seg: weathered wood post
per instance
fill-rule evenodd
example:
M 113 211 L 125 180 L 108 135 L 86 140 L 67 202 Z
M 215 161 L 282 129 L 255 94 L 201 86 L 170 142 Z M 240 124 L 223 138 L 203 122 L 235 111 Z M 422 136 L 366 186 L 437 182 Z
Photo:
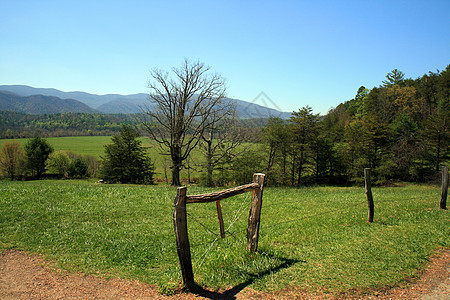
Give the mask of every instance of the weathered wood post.
M 367 196 L 368 206 L 368 222 L 371 223 L 373 222 L 374 214 L 374 205 L 371 187 L 370 168 L 365 168 L 364 170 L 365 184 L 365 192 Z
M 253 182 L 259 184 L 259 188 L 252 191 L 252 196 L 251 207 L 249 212 L 247 232 L 247 249 L 251 252 L 256 252 L 258 247 L 259 230 L 260 224 L 260 219 L 262 202 L 264 179 L 265 175 L 261 173 L 255 173 L 253 176 Z
M 186 187 L 179 187 L 174 201 L 174 212 L 173 217 L 176 240 L 177 251 L 180 263 L 184 285 L 189 288 L 194 286 L 194 277 L 192 267 L 191 257 L 190 250 L 190 246 L 187 229 L 186 195 L 187 189 Z
M 257 251 L 261 209 L 264 180 L 265 174 L 255 173 L 253 183 L 248 184 L 212 193 L 195 195 L 187 195 L 187 191 L 186 187 L 181 187 L 177 189 L 177 193 L 174 202 L 174 211 L 173 216 L 174 228 L 176 239 L 177 252 L 180 262 L 184 285 L 190 289 L 196 288 L 192 266 L 187 227 L 187 218 L 186 205 L 190 203 L 203 203 L 216 202 L 220 227 L 220 234 L 223 238 L 225 234 L 221 209 L 220 200 L 224 199 L 244 193 L 252 191 L 252 201 L 249 215 L 247 233 L 248 249 L 253 252 Z
M 446 205 L 448 190 L 448 166 L 444 166 L 442 169 L 442 186 L 441 191 L 440 208 L 442 209 L 446 209 Z
M 225 238 L 225 234 L 224 223 L 221 208 L 220 200 L 217 200 L 216 203 L 216 207 L 218 216 L 219 224 L 220 234 L 221 238 Z

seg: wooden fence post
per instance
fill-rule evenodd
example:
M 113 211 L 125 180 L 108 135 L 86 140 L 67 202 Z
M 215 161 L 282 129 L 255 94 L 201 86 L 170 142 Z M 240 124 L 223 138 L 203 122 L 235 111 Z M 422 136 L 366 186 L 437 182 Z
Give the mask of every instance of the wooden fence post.
M 225 238 L 224 222 L 223 219 L 221 208 L 220 200 L 217 200 L 216 203 L 217 215 L 218 213 L 219 226 L 220 234 L 221 238 Z
M 368 222 L 371 223 L 373 222 L 374 214 L 374 205 L 371 187 L 370 168 L 365 168 L 364 170 L 365 184 L 365 192 L 367 196 L 368 206 Z
M 179 187 L 174 201 L 174 212 L 173 216 L 174 228 L 176 239 L 177 252 L 179 257 L 183 280 L 185 286 L 190 287 L 194 286 L 194 278 L 191 259 L 189 239 L 188 240 L 187 223 L 186 200 L 186 194 L 187 190 L 186 187 Z
M 260 224 L 260 219 L 262 202 L 264 179 L 265 175 L 261 173 L 255 173 L 253 176 L 253 182 L 260 184 L 259 188 L 252 191 L 252 196 L 251 207 L 249 212 L 247 232 L 247 249 L 251 252 L 256 252 L 258 247 L 259 230 Z
M 448 190 L 448 166 L 444 166 L 442 169 L 442 186 L 441 191 L 440 208 L 442 209 L 446 209 L 446 205 Z

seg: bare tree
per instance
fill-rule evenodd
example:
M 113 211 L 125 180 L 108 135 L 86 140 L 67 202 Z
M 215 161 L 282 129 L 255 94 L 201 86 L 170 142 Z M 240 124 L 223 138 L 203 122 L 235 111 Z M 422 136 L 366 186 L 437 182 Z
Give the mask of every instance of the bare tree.
M 170 155 L 172 163 L 172 185 L 181 186 L 180 171 L 184 162 L 199 142 L 205 130 L 222 119 L 227 113 L 230 104 L 224 101 L 225 91 L 225 81 L 220 75 L 210 73 L 210 67 L 206 66 L 200 62 L 192 62 L 186 59 L 181 67 L 172 69 L 172 73 L 156 69 L 151 72 L 151 78 L 148 85 L 150 91 L 149 104 L 142 108 L 143 116 L 142 122 L 145 129 L 149 134 L 161 147 L 166 154 Z
M 234 107 L 231 107 L 226 116 L 220 122 L 212 123 L 210 127 L 205 130 L 200 145 L 200 149 L 205 158 L 205 161 L 203 165 L 206 169 L 206 186 L 214 186 L 213 176 L 213 172 L 217 167 L 220 164 L 238 154 L 234 150 L 241 144 L 242 140 L 240 135 L 235 125 L 234 112 Z

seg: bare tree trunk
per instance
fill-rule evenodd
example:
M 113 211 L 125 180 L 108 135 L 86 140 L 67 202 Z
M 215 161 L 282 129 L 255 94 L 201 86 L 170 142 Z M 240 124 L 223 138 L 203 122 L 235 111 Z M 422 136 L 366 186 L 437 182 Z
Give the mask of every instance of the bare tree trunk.
M 207 143 L 207 153 L 206 157 L 207 161 L 207 172 L 206 185 L 210 187 L 211 187 L 214 185 L 213 180 L 213 170 L 214 168 L 213 163 L 212 144 L 212 140 L 208 140 Z
M 164 156 L 163 161 L 164 172 L 165 180 L 166 184 L 168 184 L 167 168 L 167 162 L 165 157 Z
M 180 147 L 174 147 L 171 149 L 172 167 L 172 180 L 171 185 L 174 186 L 181 186 L 180 173 L 181 168 L 182 164 L 181 151 Z
M 211 165 L 208 165 L 207 168 L 207 172 L 206 185 L 210 187 L 214 186 L 213 177 L 213 169 Z
M 186 160 L 187 162 L 187 166 L 188 180 L 188 184 L 192 183 L 191 182 L 191 178 L 190 169 L 191 169 L 190 164 L 190 158 L 189 156 Z
M 171 185 L 174 186 L 181 186 L 180 175 L 180 168 L 176 166 L 173 166 L 172 171 L 172 180 Z
M 269 172 L 274 162 L 274 158 L 276 153 L 276 149 L 271 144 L 269 152 L 268 163 L 266 168 L 267 172 Z

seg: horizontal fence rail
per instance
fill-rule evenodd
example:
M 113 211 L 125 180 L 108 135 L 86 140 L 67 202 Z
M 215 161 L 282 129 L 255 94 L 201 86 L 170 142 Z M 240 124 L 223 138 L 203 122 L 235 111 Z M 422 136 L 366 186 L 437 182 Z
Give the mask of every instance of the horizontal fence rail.
M 234 196 L 247 192 L 249 192 L 260 188 L 260 184 L 256 183 L 248 184 L 228 189 L 216 192 L 209 193 L 205 194 L 193 195 L 186 195 L 186 203 L 207 203 L 222 200 Z

